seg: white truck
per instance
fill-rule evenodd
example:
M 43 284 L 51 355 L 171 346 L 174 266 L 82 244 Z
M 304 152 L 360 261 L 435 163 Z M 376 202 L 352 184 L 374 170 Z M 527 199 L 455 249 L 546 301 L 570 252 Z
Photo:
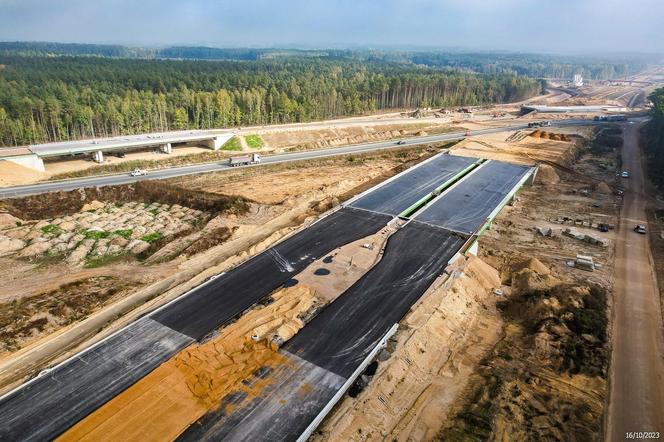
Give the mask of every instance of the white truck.
M 259 154 L 254 153 L 248 155 L 233 157 L 229 158 L 228 163 L 229 166 L 234 167 L 238 166 L 245 165 L 257 164 L 261 162 L 261 158 Z

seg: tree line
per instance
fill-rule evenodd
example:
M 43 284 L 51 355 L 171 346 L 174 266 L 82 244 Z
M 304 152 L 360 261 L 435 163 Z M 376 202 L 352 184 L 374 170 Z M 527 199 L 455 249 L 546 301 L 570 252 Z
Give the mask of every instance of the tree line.
M 539 78 L 572 78 L 574 74 L 582 74 L 585 78 L 602 80 L 623 77 L 645 69 L 649 63 L 657 61 L 654 55 L 574 56 L 533 54 L 506 52 L 467 52 L 432 50 L 409 51 L 365 49 L 303 49 L 281 48 L 223 48 L 191 46 L 156 48 L 134 47 L 127 46 L 44 42 L 0 42 L 0 55 L 41 55 L 56 56 L 61 55 L 154 59 L 210 60 L 253 60 L 283 58 L 302 58 L 306 57 L 395 63 L 462 70 L 486 74 L 524 75 Z
M 661 189 L 664 189 L 664 87 L 654 91 L 649 97 L 650 100 L 653 104 L 650 114 L 651 118 L 644 128 L 642 141 L 645 154 L 648 158 L 648 172 L 652 182 Z
M 186 61 L 60 56 L 56 57 L 5 55 L 0 57 L 0 144 L 9 146 L 96 136 L 100 137 L 168 130 L 214 128 L 247 125 L 300 122 L 360 114 L 377 110 L 422 107 L 440 107 L 518 101 L 541 92 L 542 82 L 528 77 L 504 74 L 487 75 L 394 63 L 305 57 L 267 59 L 252 61 Z

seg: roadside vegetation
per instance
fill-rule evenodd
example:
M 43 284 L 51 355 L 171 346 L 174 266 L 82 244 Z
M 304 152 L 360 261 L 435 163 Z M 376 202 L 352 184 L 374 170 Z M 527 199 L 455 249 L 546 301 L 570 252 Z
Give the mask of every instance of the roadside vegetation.
M 242 149 L 239 138 L 235 136 L 225 143 L 221 148 L 222 150 L 233 151 L 241 151 Z
M 645 126 L 643 134 L 643 147 L 648 159 L 648 171 L 651 181 L 662 190 L 664 190 L 664 88 L 659 88 L 648 97 L 653 104 L 650 114 L 651 119 Z
M 245 140 L 248 146 L 253 149 L 259 149 L 263 147 L 264 146 L 264 142 L 261 136 L 259 135 L 247 135 L 246 137 L 245 135 Z

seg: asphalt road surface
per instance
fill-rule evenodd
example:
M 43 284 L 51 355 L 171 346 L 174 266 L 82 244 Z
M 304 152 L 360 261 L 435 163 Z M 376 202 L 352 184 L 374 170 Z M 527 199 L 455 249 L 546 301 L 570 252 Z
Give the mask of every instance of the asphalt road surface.
M 185 347 L 191 344 L 194 340 L 144 317 L 90 350 L 79 355 L 0 400 L 0 441 L 40 441 L 52 439 L 122 391 L 130 386 Z
M 219 162 L 156 170 L 143 177 L 132 177 L 128 174 L 111 175 L 40 183 L 31 185 L 0 188 L 0 199 L 33 195 L 48 192 L 74 190 L 79 188 L 126 184 L 143 180 L 164 179 L 187 175 L 226 170 L 232 169 L 226 162 Z M 419 137 L 403 139 L 404 145 L 397 145 L 394 140 L 318 150 L 314 150 L 268 156 L 264 156 L 261 164 L 274 164 L 284 162 L 307 160 L 340 155 L 357 154 L 377 150 L 399 148 L 437 142 L 457 140 L 465 138 L 467 133 L 471 135 L 480 135 L 527 128 L 527 124 L 511 124 L 502 127 Z M 589 120 L 567 120 L 563 121 L 551 122 L 555 126 L 562 126 L 592 124 L 597 124 Z
M 606 437 L 611 441 L 625 440 L 628 432 L 659 432 L 659 438 L 664 437 L 664 345 L 662 341 L 663 329 L 659 296 L 647 235 L 640 235 L 632 230 L 637 223 L 647 225 L 645 183 L 638 140 L 638 125 L 624 125 L 625 143 L 622 150 L 623 168 L 630 172 L 631 178 L 624 180 L 625 188 L 619 228 L 616 241 L 614 307 L 612 335 L 613 346 L 610 377 L 611 381 Z
M 450 259 L 466 241 L 467 237 L 436 227 L 412 221 L 389 238 L 382 259 L 358 281 L 330 304 L 281 348 L 280 353 L 288 360 L 273 372 L 264 373 L 261 379 L 269 378 L 268 388 L 250 399 L 240 391 L 232 392 L 221 401 L 221 405 L 198 420 L 181 436 L 181 440 L 277 441 L 297 439 L 344 383 L 360 365 L 390 328 L 401 319 L 441 273 Z M 254 375 L 242 382 L 246 387 L 256 382 Z
M 524 176 L 529 171 L 528 167 L 495 161 L 489 161 L 481 166 L 431 204 L 416 216 L 417 220 L 467 234 L 471 234 L 483 225 L 490 214 Z
M 410 169 L 404 174 L 363 196 L 350 204 L 350 206 L 387 214 L 397 216 L 422 198 L 447 182 L 465 169 L 478 162 L 475 158 L 462 157 L 450 155 L 439 155 Z
M 389 216 L 351 208 L 343 208 L 237 267 L 202 286 L 162 309 L 122 330 L 92 349 L 70 360 L 23 387 L 0 399 L 0 440 L 43 440 L 53 438 L 144 376 L 183 348 L 201 338 L 249 308 L 315 260 L 340 246 L 377 232 L 391 220 Z
M 269 249 L 185 297 L 181 298 L 167 308 L 151 316 L 154 320 L 179 332 L 198 340 L 253 305 L 265 296 L 286 282 L 313 262 L 336 248 L 375 233 L 385 226 L 392 218 L 386 215 L 350 208 L 342 208 L 304 230 Z
M 242 382 L 244 388 L 228 394 L 215 411 L 207 413 L 177 438 L 178 441 L 221 441 L 272 442 L 285 440 L 292 441 L 296 440 L 345 383 L 346 379 L 300 358 L 282 352 L 284 362 L 272 370 L 264 366 Z M 261 393 L 248 397 L 247 390 Z
M 466 237 L 432 226 L 412 221 L 389 238 L 384 254 L 379 263 L 368 271 L 365 275 L 318 315 L 282 347 L 283 350 L 339 375 L 348 378 L 392 326 L 397 323 L 444 269 L 447 263 L 466 241 Z

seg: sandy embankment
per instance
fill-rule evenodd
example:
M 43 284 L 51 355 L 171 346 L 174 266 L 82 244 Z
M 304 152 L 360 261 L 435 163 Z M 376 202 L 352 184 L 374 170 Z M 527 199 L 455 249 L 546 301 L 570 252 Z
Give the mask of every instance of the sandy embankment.
M 497 271 L 475 257 L 471 257 L 441 285 L 432 287 L 421 301 L 401 323 L 396 349 L 388 360 L 379 364 L 378 372 L 367 388 L 355 399 L 347 396 L 319 429 L 321 433 L 314 439 L 338 441 L 355 440 L 359 435 L 362 440 L 382 439 L 397 440 L 429 440 L 438 433 L 452 405 L 463 389 L 470 374 L 485 352 L 492 347 L 499 337 L 500 321 L 494 313 L 495 295 L 490 291 L 501 284 Z
M 34 169 L 28 168 L 6 160 L 0 160 L 0 187 L 28 184 L 36 182 L 45 179 L 47 175 Z

